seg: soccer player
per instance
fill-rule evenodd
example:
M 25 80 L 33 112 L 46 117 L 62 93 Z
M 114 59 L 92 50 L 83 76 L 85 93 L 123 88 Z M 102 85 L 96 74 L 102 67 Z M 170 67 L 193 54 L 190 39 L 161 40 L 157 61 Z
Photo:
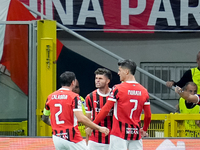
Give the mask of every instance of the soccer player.
M 175 88 L 175 92 L 181 96 L 183 98 L 189 102 L 190 102 L 200 105 L 200 95 L 196 94 L 193 95 L 188 92 L 181 89 L 180 87 L 176 86 Z
M 104 106 L 94 121 L 97 124 L 106 116 L 110 109 L 114 106 L 114 110 L 113 121 L 110 138 L 110 143 L 109 150 L 142 150 L 143 146 L 141 137 L 142 137 L 148 134 L 146 132 L 151 120 L 151 114 L 149 98 L 148 91 L 141 85 L 136 81 L 134 76 L 136 69 L 136 65 L 133 61 L 129 60 L 125 60 L 118 62 L 119 69 L 118 74 L 122 83 L 114 86 L 106 104 Z M 140 126 L 140 117 L 143 109 L 144 111 L 144 125 L 142 129 Z M 88 130 L 85 131 L 88 132 Z
M 78 122 L 82 122 L 82 123 L 107 135 L 109 133 L 109 129 L 105 127 L 101 127 L 95 124 L 85 116 L 82 112 L 81 99 L 80 101 L 79 95 L 73 92 L 72 91 L 75 85 L 75 80 L 76 78 L 74 73 L 72 72 L 67 71 L 63 73 L 62 73 L 60 77 L 60 82 L 62 87 L 58 90 L 49 95 L 47 99 L 43 113 L 42 119 L 46 124 L 51 125 L 53 134 L 52 136 L 55 147 L 57 150 L 61 149 L 72 150 L 86 150 L 86 146 L 85 142 L 81 136 L 80 132 L 78 129 Z M 50 115 L 51 121 L 49 118 Z
M 84 137 L 86 137 L 85 129 L 85 125 L 81 124 L 83 123 L 78 123 L 78 127 L 80 132 L 81 132 L 81 136 Z M 75 86 L 72 90 L 73 92 L 78 94 L 80 93 L 80 89 L 79 82 L 76 78 L 75 82 Z M 86 106 L 85 99 L 81 96 L 79 94 L 82 103 L 82 111 L 85 116 L 86 113 L 85 108 Z
M 111 80 L 112 76 L 111 71 L 107 70 L 109 69 L 102 68 L 98 68 L 95 72 L 95 85 L 97 89 L 92 92 L 86 96 L 86 108 L 87 106 L 86 116 L 91 119 L 94 120 L 95 118 L 98 114 L 101 109 L 107 101 L 109 94 L 111 90 L 109 87 L 109 84 Z M 106 136 L 97 130 L 94 130 L 89 138 L 88 145 L 88 150 L 108 150 L 110 139 L 109 135 L 107 136 Z M 111 109 L 109 113 L 107 115 L 104 120 L 101 121 L 99 125 L 102 126 L 104 126 L 111 130 L 112 121 L 113 109 Z

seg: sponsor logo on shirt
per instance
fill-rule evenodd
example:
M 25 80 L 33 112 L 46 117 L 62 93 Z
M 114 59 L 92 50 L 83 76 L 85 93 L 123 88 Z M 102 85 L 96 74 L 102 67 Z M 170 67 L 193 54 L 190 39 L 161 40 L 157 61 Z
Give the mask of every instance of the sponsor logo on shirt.
M 68 139 L 68 133 L 58 133 L 60 134 L 56 134 L 56 136 L 60 137 L 66 140 Z
M 98 104 L 100 102 L 98 101 L 93 101 Z
M 126 134 L 139 134 L 138 129 L 136 128 L 126 128 Z

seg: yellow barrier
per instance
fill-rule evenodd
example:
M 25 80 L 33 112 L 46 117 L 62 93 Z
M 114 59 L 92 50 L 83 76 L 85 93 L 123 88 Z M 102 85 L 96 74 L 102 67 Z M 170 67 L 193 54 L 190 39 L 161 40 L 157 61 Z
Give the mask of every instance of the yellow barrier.
M 51 127 L 44 123 L 41 118 L 42 114 L 47 98 L 47 96 L 56 90 L 56 39 L 56 21 L 45 20 L 41 20 L 37 22 L 37 73 L 37 107 L 36 111 L 37 119 L 37 136 L 51 136 L 52 132 L 52 131 Z
M 200 129 L 199 127 L 187 129 L 186 130 L 184 121 L 189 120 L 200 120 L 200 114 L 182 114 L 174 113 L 176 114 L 170 113 L 172 114 L 152 114 L 151 122 L 148 131 L 149 137 L 200 137 Z M 143 125 L 144 116 L 142 113 L 141 118 L 141 124 Z
M 0 135 L 3 136 L 27 136 L 28 131 L 27 130 L 27 121 L 22 121 L 24 122 L 0 122 Z
M 148 133 L 150 137 L 169 137 L 170 133 L 169 130 L 168 126 L 169 128 L 169 114 L 152 114 L 151 121 L 150 125 L 148 129 Z M 143 126 L 144 115 L 142 113 L 141 118 L 141 125 Z
M 193 127 L 189 128 L 189 129 L 185 127 L 185 125 L 184 121 L 191 120 L 195 120 L 199 121 L 200 119 L 200 114 L 170 114 L 171 130 L 171 137 L 200 137 L 199 132 L 200 134 L 200 128 L 198 126 L 194 128 Z
M 184 121 L 189 120 L 195 120 L 199 121 L 200 119 L 200 114 L 182 114 L 174 113 L 176 114 L 170 113 L 172 114 L 152 114 L 151 122 L 149 127 L 148 130 L 149 137 L 161 138 L 162 137 L 200 137 L 200 129 L 199 127 L 195 128 L 190 128 L 192 129 L 185 128 L 185 124 Z M 28 130 L 27 121 L 22 121 L 24 122 L 0 122 L 0 135 L 7 136 L 27 136 Z M 141 118 L 141 125 L 143 126 L 144 115 L 142 113 Z

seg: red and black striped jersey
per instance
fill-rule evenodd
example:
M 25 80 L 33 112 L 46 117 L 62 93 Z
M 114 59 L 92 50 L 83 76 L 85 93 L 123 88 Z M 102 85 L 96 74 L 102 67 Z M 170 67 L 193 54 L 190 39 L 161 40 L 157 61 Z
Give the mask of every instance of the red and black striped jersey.
M 109 96 L 109 92 L 108 94 L 101 94 L 99 91 L 99 89 L 96 90 L 86 96 L 85 101 L 86 99 L 86 113 L 91 113 L 92 119 L 93 120 L 94 120 L 96 116 L 97 116 L 101 109 L 105 104 L 106 103 Z M 91 136 L 90 135 L 89 140 L 91 140 L 99 143 L 108 144 L 110 143 L 110 134 L 107 136 L 106 136 L 100 132 L 96 130 L 93 130 L 93 132 Z M 105 119 L 100 122 L 99 125 L 102 126 L 109 128 L 109 130 L 111 130 L 112 124 L 113 108 L 112 108 L 108 114 Z
M 141 139 L 140 128 L 140 118 L 142 111 L 145 107 L 143 106 L 148 105 L 150 106 L 149 97 L 148 92 L 143 86 L 138 83 L 133 81 L 128 81 L 130 82 L 124 82 L 113 87 L 112 91 L 108 100 L 116 102 L 114 104 L 114 109 L 113 124 L 111 132 L 111 135 L 114 135 L 126 140 L 137 140 Z
M 52 131 L 53 135 L 55 135 L 67 140 L 71 141 L 76 143 L 82 141 L 83 139 L 78 128 L 78 124 L 77 119 L 74 114 L 74 111 L 82 111 L 82 104 L 79 95 L 65 88 L 62 88 L 54 92 L 48 96 L 47 101 L 45 107 L 46 110 L 50 110 L 50 114 Z

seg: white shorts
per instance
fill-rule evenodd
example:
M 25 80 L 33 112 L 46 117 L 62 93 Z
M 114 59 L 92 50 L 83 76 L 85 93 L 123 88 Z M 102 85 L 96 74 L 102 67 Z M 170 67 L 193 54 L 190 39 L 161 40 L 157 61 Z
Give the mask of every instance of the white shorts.
M 88 143 L 88 150 L 108 150 L 109 148 L 109 144 L 104 144 L 95 142 L 91 140 L 89 140 Z
M 138 140 L 125 140 L 116 136 L 112 135 L 110 135 L 110 143 L 109 150 L 128 150 L 126 149 L 131 150 L 143 150 L 143 148 L 142 139 Z
M 86 144 L 87 143 L 83 140 L 77 143 L 71 142 L 67 140 L 65 140 L 61 138 L 54 135 L 52 136 L 54 145 L 56 149 L 57 150 L 87 150 Z

